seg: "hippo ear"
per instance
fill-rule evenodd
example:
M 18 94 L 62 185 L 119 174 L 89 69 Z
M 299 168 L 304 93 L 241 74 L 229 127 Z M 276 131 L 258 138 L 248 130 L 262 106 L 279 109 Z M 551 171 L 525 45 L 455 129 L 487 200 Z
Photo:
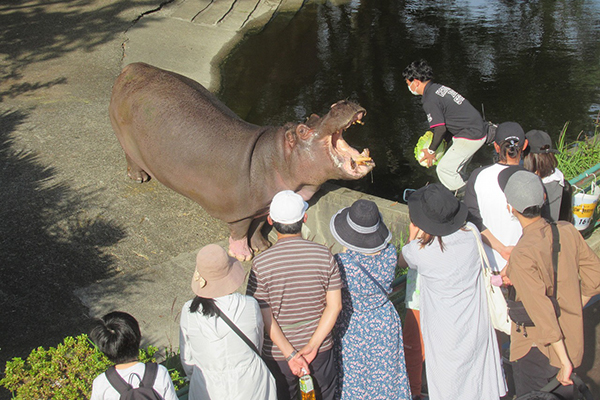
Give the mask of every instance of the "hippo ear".
M 293 131 L 289 130 L 285 133 L 286 142 L 287 142 L 289 146 L 293 147 L 296 143 L 296 136 Z
M 308 127 L 307 125 L 303 124 L 299 124 L 296 128 L 296 133 L 302 140 L 306 140 L 311 137 L 312 133 L 313 135 L 314 130 Z
M 320 119 L 320 118 L 317 114 L 313 114 L 307 119 L 306 124 L 310 127 L 315 127 Z

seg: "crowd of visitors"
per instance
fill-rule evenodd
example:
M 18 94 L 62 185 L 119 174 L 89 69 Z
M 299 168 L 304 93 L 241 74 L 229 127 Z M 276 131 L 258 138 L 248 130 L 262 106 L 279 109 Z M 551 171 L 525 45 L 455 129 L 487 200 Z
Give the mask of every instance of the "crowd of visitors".
M 375 202 L 360 199 L 330 217 L 330 231 L 343 250 L 333 255 L 328 247 L 304 238 L 302 232 L 309 206 L 299 194 L 287 189 L 274 195 L 266 218 L 277 234 L 277 243 L 253 259 L 249 274 L 217 244 L 206 245 L 198 253 L 191 284 L 195 297 L 182 306 L 180 322 L 180 358 L 189 382 L 189 399 L 222 399 L 295 400 L 301 397 L 300 377 L 311 375 L 317 399 L 446 400 L 498 400 L 507 393 L 501 350 L 490 314 L 483 260 L 489 260 L 497 290 L 511 288 L 513 305 L 523 308 L 527 321 L 511 314 L 510 354 L 517 397 L 539 390 L 554 378 L 563 386 L 554 392 L 562 399 L 572 399 L 572 370 L 581 364 L 583 353 L 583 308 L 590 298 L 600 293 L 600 260 L 570 223 L 558 220 L 561 201 L 567 183 L 558 168 L 549 134 L 535 129 L 526 133 L 516 121 L 498 124 L 491 140 L 499 158 L 494 164 L 475 169 L 465 183 L 463 179 L 467 162 L 489 137 L 479 113 L 456 91 L 432 82 L 433 72 L 423 59 L 408 66 L 404 73 L 410 91 L 423 97 L 423 106 L 436 135 L 424 159 L 433 162 L 436 148 L 448 132 L 454 136 L 452 146 L 437 167 L 440 181 L 417 190 L 407 199 L 410 221 L 408 242 L 398 250 Z M 177 399 L 165 367 L 140 363 L 137 357 L 141 334 L 136 320 L 129 314 L 114 311 L 101 319 L 89 336 L 115 365 L 94 380 L 92 399 L 117 399 L 124 390 L 150 390 L 162 399 Z M 408 268 L 405 326 L 389 297 L 397 268 Z M 427 394 L 422 393 L 422 366 L 426 366 Z

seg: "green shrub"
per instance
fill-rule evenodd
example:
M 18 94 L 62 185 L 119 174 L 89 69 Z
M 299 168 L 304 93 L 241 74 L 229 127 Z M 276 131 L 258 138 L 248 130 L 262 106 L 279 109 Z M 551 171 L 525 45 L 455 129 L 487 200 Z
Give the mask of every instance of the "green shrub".
M 84 399 L 90 397 L 94 378 L 105 371 L 112 364 L 101 351 L 88 339 L 87 335 L 83 334 L 75 338 L 71 337 L 65 338 L 63 343 L 54 348 L 52 347 L 47 350 L 42 347 L 33 350 L 26 360 L 17 357 L 6 363 L 5 377 L 0 380 L 0 384 L 13 393 L 13 399 L 50 399 L 65 400 Z M 145 349 L 141 349 L 139 358 L 140 362 L 156 362 L 154 356 L 158 349 L 152 345 Z M 177 370 L 170 371 L 176 390 L 182 385 L 183 380 Z

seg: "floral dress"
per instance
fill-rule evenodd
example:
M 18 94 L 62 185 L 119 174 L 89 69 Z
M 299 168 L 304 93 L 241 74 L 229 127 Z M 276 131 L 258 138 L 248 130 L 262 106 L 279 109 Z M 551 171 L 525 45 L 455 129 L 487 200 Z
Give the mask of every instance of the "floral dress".
M 343 309 L 338 319 L 334 333 L 336 354 L 338 364 L 341 399 L 383 399 L 390 400 L 411 398 L 404 357 L 402 334 L 400 318 L 395 308 L 378 286 L 358 267 L 358 262 L 388 291 L 393 280 L 397 259 L 396 248 L 391 244 L 379 254 L 371 256 L 349 250 L 344 253 L 338 253 L 335 257 L 339 265 L 344 287 L 342 291 Z

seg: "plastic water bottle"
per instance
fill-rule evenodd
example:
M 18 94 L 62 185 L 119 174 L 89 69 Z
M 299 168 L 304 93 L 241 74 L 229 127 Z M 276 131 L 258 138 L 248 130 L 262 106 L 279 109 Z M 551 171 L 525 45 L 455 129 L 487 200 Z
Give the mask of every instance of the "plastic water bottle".
M 313 382 L 312 377 L 308 374 L 306 370 L 303 369 L 301 370 L 306 374 L 299 378 L 299 383 L 301 395 L 301 400 L 316 400 Z

